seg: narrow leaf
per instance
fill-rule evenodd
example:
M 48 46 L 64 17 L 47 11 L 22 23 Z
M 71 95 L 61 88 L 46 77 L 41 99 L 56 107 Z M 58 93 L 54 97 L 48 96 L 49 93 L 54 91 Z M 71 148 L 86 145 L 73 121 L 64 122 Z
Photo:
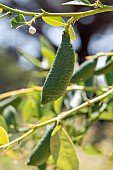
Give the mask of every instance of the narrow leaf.
M 50 67 L 52 66 L 55 58 L 55 53 L 47 48 L 43 47 L 41 47 L 41 51 L 44 58 L 47 59 L 48 63 Z
M 76 153 L 75 147 L 72 141 L 65 130 L 62 128 L 60 136 L 60 142 L 61 142 L 59 154 L 56 165 L 58 169 L 59 168 L 61 170 L 78 170 L 79 166 L 78 159 Z
M 82 2 L 86 4 L 90 4 L 91 3 L 87 0 L 81 0 Z M 74 1 L 78 1 L 80 0 L 76 0 Z
M 56 164 L 59 156 L 60 146 L 61 145 L 60 138 L 60 132 L 61 126 L 56 126 L 51 135 L 50 146 L 51 153 L 54 161 Z
M 8 135 L 6 131 L 3 127 L 0 127 L 0 145 L 7 144 L 9 141 Z
M 7 132 L 7 125 L 5 120 L 3 116 L 0 115 L 0 126 L 3 127 Z
M 16 16 L 17 17 L 12 18 L 10 23 L 12 28 L 15 29 L 21 26 L 26 23 L 26 21 L 24 15 L 20 14 Z
M 113 119 L 113 112 L 111 111 L 106 111 L 102 112 L 101 116 L 98 118 L 101 120 L 108 120 L 112 121 Z
M 30 122 L 31 121 L 35 111 L 36 107 L 35 102 L 32 98 L 28 98 L 23 107 L 23 113 L 22 117 L 25 122 Z
M 28 60 L 37 67 L 40 67 L 41 66 L 41 62 L 37 59 L 27 52 L 20 48 L 16 51 L 18 51 L 18 53 Z
M 73 25 L 70 25 L 69 30 L 69 32 L 71 40 L 76 40 L 76 35 L 74 30 L 72 26 Z
M 48 40 L 42 35 L 40 35 L 40 41 L 41 47 L 43 47 L 47 48 L 53 52 L 55 53 L 55 49 L 54 48 Z
M 1 7 L 0 9 L 0 13 L 2 13 L 3 9 Z
M 93 155 L 102 155 L 102 152 L 97 148 L 91 145 L 87 145 L 83 147 L 84 151 L 88 154 Z
M 105 76 L 106 80 L 108 85 L 112 85 L 113 83 L 113 69 L 109 71 Z
M 110 160 L 113 161 L 113 151 L 111 151 L 109 155 Z
M 48 24 L 52 26 L 65 26 L 66 25 L 63 19 L 61 18 L 63 17 L 49 16 L 43 16 L 42 19 Z
M 53 106 L 56 113 L 59 114 L 61 111 L 62 104 L 64 96 L 61 96 L 58 100 L 54 101 Z
M 62 3 L 62 5 L 78 5 L 87 6 L 91 6 L 90 2 L 87 0 L 72 0 L 74 1 L 66 2 L 67 3 Z

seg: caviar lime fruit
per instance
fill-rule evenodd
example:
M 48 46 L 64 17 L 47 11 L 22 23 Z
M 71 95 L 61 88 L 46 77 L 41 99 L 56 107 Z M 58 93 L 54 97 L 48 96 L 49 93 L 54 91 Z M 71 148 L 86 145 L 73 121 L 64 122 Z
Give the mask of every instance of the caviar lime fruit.
M 99 69 L 95 70 L 94 74 L 97 75 L 104 74 L 108 73 L 112 68 L 113 70 L 113 59 L 112 59 L 108 61 L 105 66 L 104 66 Z
M 28 160 L 26 164 L 30 166 L 34 166 L 41 165 L 46 162 L 46 161 L 49 157 L 51 153 L 50 152 L 50 142 L 51 134 L 55 126 L 56 125 L 52 125 L 45 133 L 42 137 L 41 139 L 36 145 L 30 155 Z
M 41 104 L 43 105 L 50 102 L 55 100 L 61 97 L 62 95 L 65 91 L 69 83 L 73 73 L 74 67 L 75 56 L 73 47 L 70 41 L 70 37 L 69 33 L 68 33 L 64 31 L 62 35 L 62 41 L 60 45 L 56 54 L 55 60 L 53 65 L 45 81 L 42 93 L 42 99 Z
M 81 83 L 79 82 L 84 81 L 88 79 L 94 72 L 97 62 L 97 58 L 96 58 L 92 60 L 87 60 L 80 65 L 73 76 L 72 75 L 71 83 Z

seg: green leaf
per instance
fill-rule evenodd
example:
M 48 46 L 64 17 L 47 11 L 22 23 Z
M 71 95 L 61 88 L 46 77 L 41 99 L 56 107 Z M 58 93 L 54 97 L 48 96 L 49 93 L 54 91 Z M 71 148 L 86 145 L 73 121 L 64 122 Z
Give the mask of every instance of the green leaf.
M 32 71 L 31 75 L 34 77 L 39 78 L 44 78 L 48 75 L 48 71 L 40 71 L 42 72 L 36 71 Z
M 48 40 L 42 35 L 40 37 L 40 41 L 41 47 L 43 47 L 47 48 L 53 52 L 55 53 L 55 49 L 54 48 Z
M 5 120 L 3 116 L 0 115 L 0 126 L 3 127 L 7 132 L 7 125 Z
M 1 7 L 0 9 L 0 13 L 2 13 L 3 9 Z
M 64 96 L 61 96 L 58 100 L 54 101 L 53 104 L 54 111 L 58 114 L 61 112 L 61 109 Z
M 46 112 L 47 114 L 46 115 L 41 117 L 39 121 L 41 123 L 48 120 L 52 119 L 54 117 L 54 113 L 51 111 Z
M 42 19 L 48 24 L 52 26 L 65 26 L 66 24 L 62 18 L 63 17 L 49 16 L 43 16 Z
M 31 98 L 28 98 L 23 107 L 23 112 L 22 117 L 25 122 L 30 122 L 31 121 L 35 111 L 36 107 L 35 101 Z
M 39 67 L 40 69 L 41 63 L 41 62 L 37 59 L 27 52 L 20 48 L 16 51 L 18 51 L 18 53 L 28 60 L 37 67 Z
M 113 151 L 111 151 L 109 155 L 110 160 L 113 161 Z
M 101 120 L 111 120 L 109 121 L 113 120 L 113 112 L 111 111 L 106 111 L 104 112 L 103 112 L 99 118 Z
M 80 5 L 87 6 L 91 6 L 90 2 L 87 0 L 75 0 L 61 4 L 64 5 Z
M 70 25 L 69 30 L 69 32 L 71 40 L 76 40 L 76 35 L 74 30 L 72 26 L 73 25 Z
M 40 37 L 41 51 L 44 58 L 47 59 L 48 62 L 50 67 L 51 67 L 54 61 L 55 56 L 55 52 L 54 48 L 50 43 L 44 36 L 40 36 Z
M 86 4 L 90 4 L 91 3 L 87 0 L 81 0 L 82 2 Z
M 113 83 L 113 69 L 109 71 L 105 76 L 106 80 L 108 85 L 112 85 Z
M 86 153 L 92 155 L 102 155 L 102 152 L 97 148 L 91 145 L 85 145 L 83 148 Z
M 7 105 L 9 106 L 5 107 L 5 109 L 4 109 L 2 114 L 6 121 L 8 129 L 8 132 L 11 133 L 15 132 L 17 127 L 17 120 L 16 122 L 17 119 L 16 118 L 17 112 L 15 108 L 11 105 Z
M 1 111 L 1 114 L 5 107 L 7 107 L 9 105 L 11 105 L 15 107 L 16 109 L 20 103 L 21 99 L 21 97 L 17 96 L 12 96 L 10 97 L 5 99 L 1 101 L 0 102 L 0 113 Z
M 43 47 L 41 47 L 41 51 L 44 58 L 47 59 L 48 62 L 50 67 L 52 66 L 55 58 L 55 53 L 47 48 Z
M 61 170 L 78 170 L 79 166 L 78 159 L 76 153 L 75 147 L 72 141 L 65 130 L 62 127 L 60 135 L 60 139 L 61 145 L 60 143 L 60 148 L 57 161 L 56 164 L 57 168 L 59 168 Z
M 20 14 L 16 16 L 17 17 L 12 18 L 10 23 L 12 28 L 15 29 L 21 26 L 26 23 L 26 21 L 24 15 Z
M 3 127 L 0 127 L 0 145 L 7 144 L 9 141 L 8 135 L 6 131 Z
M 50 144 L 50 148 L 53 159 L 56 164 L 59 156 L 60 146 L 61 145 L 60 138 L 60 132 L 61 126 L 56 126 L 51 135 Z
M 46 170 L 47 166 L 47 164 L 45 163 L 43 164 L 39 166 L 38 165 L 38 170 Z

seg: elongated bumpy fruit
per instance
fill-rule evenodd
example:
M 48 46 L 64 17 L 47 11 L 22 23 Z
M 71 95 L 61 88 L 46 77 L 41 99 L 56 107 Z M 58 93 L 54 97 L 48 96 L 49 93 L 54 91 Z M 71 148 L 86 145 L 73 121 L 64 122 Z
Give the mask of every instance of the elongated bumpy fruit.
M 96 58 L 92 60 L 87 60 L 80 65 L 73 76 L 71 80 L 71 83 L 79 83 L 79 82 L 87 80 L 94 72 L 97 62 L 97 58 Z
M 26 164 L 30 166 L 34 166 L 41 165 L 46 162 L 46 161 L 49 157 L 51 153 L 50 152 L 50 142 L 51 134 L 55 126 L 56 125 L 52 125 L 46 132 L 42 137 L 41 139 L 34 148 L 29 157 L 29 159 Z
M 42 99 L 41 104 L 43 105 L 50 102 L 55 100 L 61 97 L 62 95 L 65 91 L 67 87 L 70 82 L 74 68 L 74 62 L 75 58 L 74 51 L 73 47 L 70 41 L 70 36 L 67 32 L 63 32 L 62 37 L 62 41 L 60 45 L 56 54 L 55 61 L 45 81 L 42 93 Z

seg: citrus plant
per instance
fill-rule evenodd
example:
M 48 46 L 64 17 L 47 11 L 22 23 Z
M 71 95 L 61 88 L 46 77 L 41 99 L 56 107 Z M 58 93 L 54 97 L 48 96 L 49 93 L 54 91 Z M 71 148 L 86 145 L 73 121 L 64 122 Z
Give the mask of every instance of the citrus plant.
M 9 150 L 15 151 L 14 155 L 20 151 L 26 160 L 26 166 L 35 166 L 42 170 L 47 168 L 49 165 L 53 164 L 55 168 L 63 170 L 79 170 L 79 159 L 76 152 L 76 146 L 79 145 L 89 154 L 103 154 L 100 150 L 92 144 L 84 145 L 84 138 L 89 129 L 93 126 L 96 121 L 101 120 L 108 120 L 113 121 L 113 109 L 112 105 L 113 99 L 112 95 L 113 91 L 113 52 L 105 52 L 98 53 L 92 56 L 87 56 L 85 61 L 79 65 L 77 55 L 74 50 L 71 40 L 76 40 L 76 36 L 74 31 L 73 26 L 80 19 L 84 17 L 110 11 L 113 11 L 113 6 L 103 5 L 100 0 L 96 0 L 93 4 L 86 0 L 76 0 L 61 4 L 62 5 L 78 5 L 87 6 L 91 8 L 90 10 L 82 12 L 62 13 L 52 13 L 45 11 L 42 8 L 40 13 L 32 12 L 28 12 L 12 8 L 0 3 L 0 19 L 7 17 L 11 17 L 10 22 L 12 29 L 17 29 L 27 24 L 30 35 L 36 33 L 35 22 L 38 18 L 42 18 L 43 21 L 52 26 L 64 27 L 62 34 L 62 39 L 57 51 L 56 54 L 54 48 L 48 40 L 41 35 L 40 38 L 41 52 L 43 57 L 48 61 L 49 69 L 44 68 L 40 60 L 35 58 L 24 50 L 18 48 L 17 52 L 22 55 L 33 64 L 35 65 L 38 71 L 34 73 L 45 81 L 41 86 L 39 86 L 30 81 L 28 88 L 12 91 L 1 94 L 0 95 L 0 151 L 7 155 Z M 108 56 L 106 63 L 103 67 L 97 69 L 98 58 L 104 57 L 102 56 Z M 100 75 L 104 75 L 106 82 L 106 86 L 97 85 L 95 80 Z M 78 117 L 82 118 L 82 122 L 79 129 L 76 126 L 75 122 Z M 26 148 L 27 142 L 30 147 L 25 153 L 23 148 Z M 75 99 L 75 96 L 79 90 L 80 97 Z M 70 103 L 74 99 L 74 107 L 73 109 Z M 29 16 L 33 18 L 28 21 L 25 20 Z M 111 150 L 110 157 L 113 158 L 113 153 Z M 14 147 L 19 144 L 19 150 Z M 62 18 L 67 17 L 67 22 Z M 46 130 L 42 127 L 46 127 Z

